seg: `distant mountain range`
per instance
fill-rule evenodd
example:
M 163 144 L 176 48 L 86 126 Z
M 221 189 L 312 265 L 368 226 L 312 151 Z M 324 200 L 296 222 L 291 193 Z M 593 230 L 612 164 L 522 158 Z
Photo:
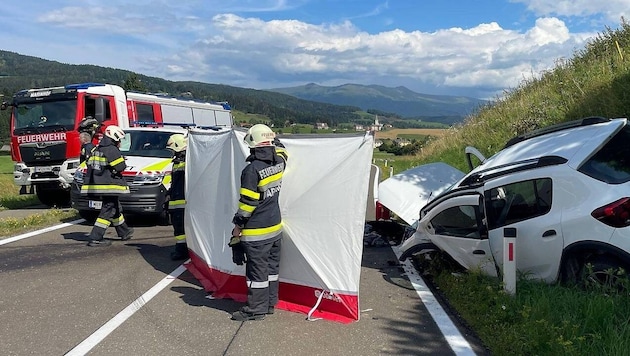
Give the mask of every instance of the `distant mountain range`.
M 334 87 L 327 87 L 311 84 L 297 87 L 262 90 L 235 87 L 226 85 L 186 81 L 173 81 L 142 75 L 126 70 L 90 65 L 72 65 L 0 50 L 0 93 L 6 101 L 18 90 L 87 82 L 99 82 L 119 85 L 128 90 L 167 93 L 177 97 L 181 92 L 200 100 L 227 101 L 234 109 L 246 114 L 255 114 L 267 117 L 272 124 L 281 127 L 288 122 L 311 124 L 322 122 L 332 126 L 351 123 L 366 124 L 374 119 L 364 111 L 375 114 L 398 127 L 425 127 L 434 123 L 438 125 L 451 125 L 461 121 L 485 101 L 466 97 L 419 94 L 404 87 L 390 88 L 374 85 L 369 86 L 350 84 Z M 8 111 L 1 111 L 0 116 L 0 136 L 4 137 L 8 131 Z
M 372 109 L 397 114 L 405 118 L 452 116 L 465 116 L 471 113 L 481 105 L 487 104 L 487 101 L 470 97 L 420 94 L 401 86 L 392 88 L 376 85 L 367 85 L 348 84 L 332 87 L 327 87 L 311 83 L 303 86 L 270 89 L 268 90 L 293 96 L 301 99 L 338 105 L 356 106 L 365 111 Z

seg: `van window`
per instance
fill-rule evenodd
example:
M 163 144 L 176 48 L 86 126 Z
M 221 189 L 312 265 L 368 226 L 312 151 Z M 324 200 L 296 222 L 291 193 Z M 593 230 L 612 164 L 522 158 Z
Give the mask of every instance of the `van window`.
M 630 142 L 630 127 L 627 125 L 609 141 L 593 156 L 580 167 L 578 171 L 600 181 L 611 184 L 620 184 L 630 181 L 630 145 L 627 144 Z
M 491 189 L 484 192 L 488 229 L 495 229 L 507 225 L 530 219 L 535 217 L 544 215 L 550 211 L 552 203 L 552 180 L 548 177 L 539 179 L 523 181 Z
M 435 230 L 435 234 L 448 236 L 474 238 L 479 240 L 480 236 L 477 224 L 477 215 L 479 210 L 477 206 L 463 205 L 446 209 L 438 214 L 431 220 L 431 224 Z

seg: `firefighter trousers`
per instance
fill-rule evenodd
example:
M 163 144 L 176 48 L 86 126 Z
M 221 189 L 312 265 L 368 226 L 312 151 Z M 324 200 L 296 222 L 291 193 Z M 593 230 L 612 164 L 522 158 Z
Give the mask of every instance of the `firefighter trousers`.
M 115 195 L 111 196 L 102 196 L 102 206 L 98 217 L 96 220 L 89 236 L 89 240 L 102 240 L 105 234 L 107 228 L 111 225 L 113 225 L 118 236 L 124 239 L 131 233 L 131 230 L 126 223 L 122 211 L 122 207 L 120 204 L 118 196 Z
M 242 242 L 247 259 L 246 266 L 246 275 L 248 290 L 247 302 L 242 311 L 253 314 L 266 314 L 270 306 L 274 308 L 278 301 L 280 256 L 282 236 L 280 233 L 277 237 L 264 242 Z
M 184 222 L 185 208 L 176 208 L 171 210 L 170 208 L 169 213 L 171 217 L 171 222 L 173 227 L 174 233 L 174 237 L 177 243 L 186 243 L 186 237 L 184 227 Z

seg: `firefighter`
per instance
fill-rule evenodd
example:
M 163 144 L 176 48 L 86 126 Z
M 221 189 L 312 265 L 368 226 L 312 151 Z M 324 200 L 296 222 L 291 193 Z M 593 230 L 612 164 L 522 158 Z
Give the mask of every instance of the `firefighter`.
M 78 129 L 79 133 L 79 137 L 81 145 L 80 158 L 80 163 L 86 162 L 91 154 L 95 147 L 92 141 L 100 126 L 100 123 L 95 119 L 90 116 L 86 116 L 80 123 Z
M 173 227 L 174 231 L 174 236 L 176 241 L 174 251 L 171 252 L 171 260 L 181 260 L 188 259 L 189 255 L 184 226 L 184 216 L 186 203 L 185 196 L 185 172 L 186 164 L 185 160 L 186 156 L 187 140 L 183 134 L 172 134 L 167 142 L 166 147 L 174 152 L 174 156 L 172 162 L 171 185 L 168 194 L 168 209 Z
M 106 127 L 103 137 L 87 162 L 87 170 L 81 190 L 81 195 L 96 196 L 102 198 L 102 206 L 99 214 L 90 233 L 88 246 L 111 246 L 111 240 L 103 238 L 106 230 L 110 225 L 114 226 L 117 234 L 123 241 L 131 238 L 134 230 L 126 224 L 119 200 L 120 195 L 129 193 L 129 188 L 123 178 L 122 173 L 126 167 L 125 160 L 119 149 L 120 142 L 125 135 L 124 131 L 116 125 Z
M 92 137 L 90 133 L 84 131 L 79 133 L 79 137 L 81 145 L 80 158 L 80 163 L 86 162 L 89 158 L 95 146 L 92 142 Z
M 232 249 L 233 262 L 239 265 L 246 263 L 246 276 L 248 291 L 247 302 L 244 307 L 232 314 L 232 321 L 263 320 L 266 314 L 273 314 L 278 298 L 278 291 L 282 225 L 279 200 L 282 178 L 286 163 L 286 151 L 280 143 L 274 144 L 275 134 L 267 125 L 257 124 L 250 128 L 244 139 L 250 150 L 250 154 L 246 160 L 249 164 L 242 170 L 239 204 L 232 221 L 234 226 L 229 244 Z

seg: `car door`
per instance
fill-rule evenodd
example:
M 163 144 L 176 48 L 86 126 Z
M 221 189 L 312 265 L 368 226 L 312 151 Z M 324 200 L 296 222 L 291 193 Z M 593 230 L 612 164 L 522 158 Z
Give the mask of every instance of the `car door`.
M 444 197 L 441 201 L 421 218 L 418 228 L 423 230 L 432 242 L 440 249 L 448 254 L 463 267 L 469 270 L 478 270 L 483 273 L 492 276 L 497 276 L 495 262 L 492 256 L 484 221 L 484 213 L 482 207 L 483 196 L 478 192 L 471 191 L 466 193 L 459 193 Z
M 557 277 L 563 246 L 561 222 L 561 208 L 553 205 L 553 183 L 551 178 L 546 177 L 521 180 L 489 189 L 484 194 L 486 204 L 488 233 L 492 254 L 497 257 L 497 264 L 501 269 L 503 264 L 504 227 L 516 228 L 517 235 L 515 245 L 516 267 L 518 271 L 526 277 L 540 279 L 549 282 L 555 281 Z M 497 204 L 498 200 L 504 200 L 505 204 Z M 492 207 L 500 207 L 494 213 Z

